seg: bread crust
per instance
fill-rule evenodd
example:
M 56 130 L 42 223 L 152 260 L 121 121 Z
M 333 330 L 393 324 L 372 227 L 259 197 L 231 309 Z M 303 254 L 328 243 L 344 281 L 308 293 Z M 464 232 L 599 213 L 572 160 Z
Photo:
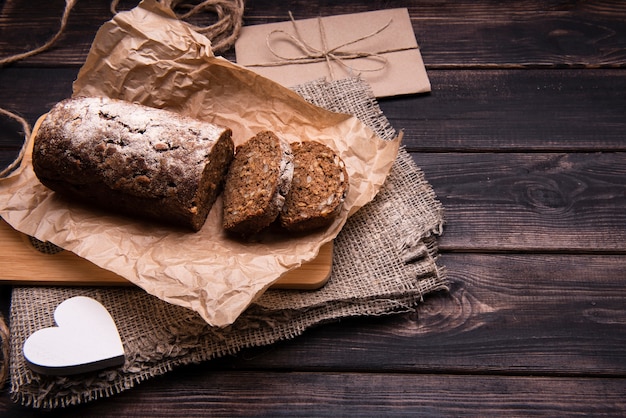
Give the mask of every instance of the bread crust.
M 33 151 L 33 167 L 36 175 L 44 185 L 62 195 L 113 211 L 185 227 L 197 231 L 202 227 L 212 206 L 221 190 L 222 180 L 233 156 L 234 146 L 230 129 L 183 116 L 173 112 L 106 98 L 85 97 L 65 100 L 54 106 L 43 121 L 34 140 Z

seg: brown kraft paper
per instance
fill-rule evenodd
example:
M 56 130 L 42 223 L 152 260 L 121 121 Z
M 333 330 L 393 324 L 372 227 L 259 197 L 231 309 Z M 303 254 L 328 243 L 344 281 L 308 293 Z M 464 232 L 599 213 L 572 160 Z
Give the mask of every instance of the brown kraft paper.
M 295 93 L 267 79 L 212 54 L 210 42 L 153 0 L 146 0 L 129 12 L 119 13 L 98 31 L 86 61 L 73 86 L 73 96 L 106 96 L 171 110 L 232 129 L 235 144 L 242 143 L 261 130 L 270 129 L 291 141 L 313 139 L 327 144 L 336 150 L 345 162 L 350 179 L 350 189 L 342 213 L 329 228 L 300 237 L 268 233 L 255 242 L 237 241 L 226 235 L 221 227 L 221 198 L 216 202 L 203 228 L 196 234 L 68 204 L 42 185 L 33 173 L 31 162 L 32 140 L 20 168 L 0 182 L 0 216 L 16 229 L 44 241 L 49 241 L 125 278 L 164 301 L 194 310 L 210 325 L 222 327 L 230 324 L 280 276 L 316 256 L 321 246 L 335 238 L 350 215 L 372 200 L 384 182 L 398 153 L 400 138 L 385 142 L 353 116 L 330 112 L 308 103 Z

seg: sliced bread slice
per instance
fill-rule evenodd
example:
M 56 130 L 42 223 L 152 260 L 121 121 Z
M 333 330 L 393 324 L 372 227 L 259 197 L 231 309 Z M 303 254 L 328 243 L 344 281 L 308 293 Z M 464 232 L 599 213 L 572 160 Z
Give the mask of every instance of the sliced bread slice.
M 291 144 L 294 156 L 294 173 L 291 188 L 280 214 L 280 224 L 289 231 L 300 232 L 305 232 L 324 227 L 332 223 L 341 210 L 349 188 L 349 179 L 343 160 L 329 147 L 319 142 L 313 141 L 304 141 L 300 144 Z
M 223 227 L 229 232 L 244 236 L 251 236 L 257 233 L 275 221 L 282 208 L 291 184 L 293 173 L 293 156 L 289 143 L 270 131 L 263 131 L 238 147 L 226 177 L 223 195 Z

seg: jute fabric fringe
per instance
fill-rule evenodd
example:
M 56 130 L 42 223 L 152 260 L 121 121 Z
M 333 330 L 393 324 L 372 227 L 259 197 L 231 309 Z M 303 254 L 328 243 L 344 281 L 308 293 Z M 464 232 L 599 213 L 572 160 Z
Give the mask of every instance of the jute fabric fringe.
M 436 237 L 441 231 L 443 220 L 442 208 L 420 170 L 406 151 L 402 148 L 387 181 L 375 199 L 350 218 L 335 242 L 331 277 L 327 285 L 317 291 L 269 290 L 229 327 L 218 329 L 211 327 L 192 311 L 165 302 L 137 288 L 17 287 L 13 289 L 10 321 L 11 335 L 11 394 L 14 401 L 36 408 L 54 408 L 89 402 L 125 391 L 147 379 L 164 374 L 180 365 L 202 362 L 251 347 L 261 346 L 296 337 L 310 327 L 347 317 L 382 315 L 413 311 L 426 294 L 447 289 L 444 269 L 437 265 Z M 26 366 L 21 350 L 26 338 L 36 330 L 54 325 L 53 311 L 63 300 L 78 295 L 89 296 L 99 301 L 108 309 L 118 326 L 127 357 L 124 367 L 68 377 L 46 377 L 33 372 Z M 381 111 L 367 84 L 358 78 L 330 82 L 318 81 L 294 88 L 307 100 L 331 110 L 354 114 L 384 138 L 391 139 L 396 133 Z

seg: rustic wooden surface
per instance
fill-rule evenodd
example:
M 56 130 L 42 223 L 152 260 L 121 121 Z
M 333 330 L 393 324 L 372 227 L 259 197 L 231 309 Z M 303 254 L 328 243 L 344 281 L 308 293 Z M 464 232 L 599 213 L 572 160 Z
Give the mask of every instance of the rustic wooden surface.
M 439 245 L 451 282 L 450 293 L 429 296 L 413 313 L 383 318 L 352 319 L 318 327 L 295 339 L 191 367 L 183 367 L 112 398 L 65 411 L 41 414 L 47 416 L 74 414 L 97 416 L 166 416 L 309 415 L 313 416 L 450 415 L 626 415 L 626 32 L 626 4 L 620 0 L 495 2 L 488 0 L 446 2 L 412 1 L 292 1 L 248 0 L 244 24 L 258 24 L 285 20 L 288 9 L 298 18 L 407 6 L 433 87 L 431 95 L 384 99 L 379 104 L 394 126 L 405 131 L 406 144 L 445 207 L 447 223 Z M 53 50 L 0 69 L 0 106 L 23 115 L 32 123 L 56 101 L 66 97 L 99 26 L 111 17 L 107 1 L 78 1 L 64 36 Z M 39 45 L 56 30 L 64 1 L 0 1 L 0 57 Z M 0 166 L 13 160 L 21 139 L 14 124 L 0 119 Z M 6 385 L 0 397 L 0 415 L 37 416 L 41 413 L 12 404 Z M 10 288 L 0 287 L 1 311 L 8 313 Z

